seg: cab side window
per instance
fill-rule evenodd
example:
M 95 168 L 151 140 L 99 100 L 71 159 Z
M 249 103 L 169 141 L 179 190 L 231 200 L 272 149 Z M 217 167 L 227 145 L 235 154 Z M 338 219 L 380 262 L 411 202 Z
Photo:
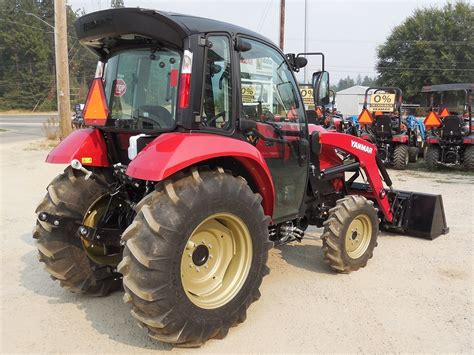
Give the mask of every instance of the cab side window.
M 240 60 L 242 111 L 243 118 L 259 121 L 304 123 L 305 119 L 303 105 L 299 96 L 295 90 L 297 86 L 293 78 L 291 71 L 282 55 L 272 48 L 259 42 L 247 39 L 245 41 L 251 43 L 251 49 L 245 52 L 240 52 Z
M 232 103 L 231 58 L 229 40 L 227 36 L 208 36 L 209 43 L 205 65 L 205 71 L 203 93 L 203 104 L 201 118 L 201 123 L 204 127 L 208 127 L 222 129 L 229 129 L 231 125 Z

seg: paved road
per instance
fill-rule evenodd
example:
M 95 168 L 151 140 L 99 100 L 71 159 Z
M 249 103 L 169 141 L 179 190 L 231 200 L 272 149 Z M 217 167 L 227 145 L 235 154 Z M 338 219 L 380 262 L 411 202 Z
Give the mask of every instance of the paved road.
M 43 123 L 50 117 L 55 115 L 50 114 L 44 115 L 30 115 L 26 114 L 22 115 L 4 115 L 0 114 L 0 143 L 8 143 L 24 141 L 44 137 L 43 129 Z

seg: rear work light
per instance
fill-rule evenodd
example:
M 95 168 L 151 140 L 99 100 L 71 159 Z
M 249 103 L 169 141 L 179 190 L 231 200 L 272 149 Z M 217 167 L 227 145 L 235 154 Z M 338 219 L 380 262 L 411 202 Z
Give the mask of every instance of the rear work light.
M 190 98 L 191 80 L 192 67 L 193 53 L 186 49 L 184 52 L 182 65 L 181 70 L 180 84 L 179 93 L 179 102 L 178 106 L 180 109 L 184 109 L 188 107 Z

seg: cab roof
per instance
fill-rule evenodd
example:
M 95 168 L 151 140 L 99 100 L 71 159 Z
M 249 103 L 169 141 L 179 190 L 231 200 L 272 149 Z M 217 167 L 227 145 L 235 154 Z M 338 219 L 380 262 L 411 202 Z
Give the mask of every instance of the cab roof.
M 205 34 L 209 32 L 225 32 L 233 34 L 240 34 L 256 38 L 268 43 L 273 43 L 268 39 L 261 35 L 248 29 L 224 22 L 195 16 L 140 8 L 116 8 L 95 12 L 82 16 L 75 22 L 75 26 L 79 41 L 100 55 L 105 54 L 107 49 L 117 45 L 124 36 L 133 35 L 171 45 L 179 48 L 183 47 L 185 38 L 194 34 Z
M 474 83 L 456 83 L 452 84 L 443 84 L 437 85 L 425 86 L 422 88 L 422 92 L 434 92 L 453 91 L 474 90 Z

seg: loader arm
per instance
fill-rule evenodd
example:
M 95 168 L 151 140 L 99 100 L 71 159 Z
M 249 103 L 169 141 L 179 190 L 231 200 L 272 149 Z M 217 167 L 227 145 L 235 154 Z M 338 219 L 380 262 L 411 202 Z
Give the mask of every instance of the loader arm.
M 382 162 L 377 156 L 377 150 L 376 146 L 360 138 L 344 134 L 325 131 L 319 131 L 319 142 L 325 151 L 329 148 L 337 148 L 353 155 L 357 161 L 353 163 L 336 165 L 320 171 L 322 175 L 344 172 L 357 167 L 363 170 L 368 180 L 368 184 L 358 184 L 351 182 L 347 189 L 347 193 L 355 195 L 361 195 L 374 201 L 382 214 L 380 228 L 385 230 L 432 240 L 443 234 L 448 234 L 448 229 L 441 195 L 396 190 L 392 189 L 392 182 Z M 323 163 L 323 154 L 319 159 Z
M 352 191 L 354 194 L 363 195 L 368 198 L 376 201 L 379 208 L 388 222 L 392 221 L 393 217 L 388 197 L 383 182 L 377 161 L 377 149 L 375 145 L 357 137 L 340 133 L 325 131 L 321 131 L 319 136 L 320 138 L 320 144 L 343 150 L 352 155 L 358 160 L 360 167 L 365 173 L 369 184 L 369 188 L 363 192 L 359 191 Z M 391 181 L 386 181 L 387 185 L 390 187 Z

